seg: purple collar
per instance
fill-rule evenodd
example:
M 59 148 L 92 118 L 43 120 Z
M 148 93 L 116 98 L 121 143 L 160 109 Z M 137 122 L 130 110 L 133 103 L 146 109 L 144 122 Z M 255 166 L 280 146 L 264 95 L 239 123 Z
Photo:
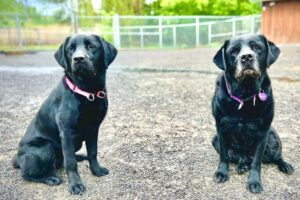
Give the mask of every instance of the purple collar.
M 253 106 L 255 106 L 256 100 L 257 95 L 258 97 L 261 101 L 266 101 L 268 97 L 268 95 L 262 90 L 260 90 L 260 92 L 244 99 L 239 98 L 239 97 L 232 94 L 231 90 L 226 78 L 225 74 L 224 73 L 224 77 L 227 90 L 228 93 L 231 98 L 239 103 L 238 111 L 239 110 L 243 107 L 245 101 L 249 101 L 249 100 L 253 99 Z

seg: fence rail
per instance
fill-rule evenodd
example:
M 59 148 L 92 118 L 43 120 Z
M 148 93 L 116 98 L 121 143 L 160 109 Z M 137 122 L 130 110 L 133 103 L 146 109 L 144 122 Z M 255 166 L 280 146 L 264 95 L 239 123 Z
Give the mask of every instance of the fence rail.
M 198 47 L 202 45 L 210 45 L 214 43 L 220 43 L 233 36 L 259 32 L 260 22 L 260 15 L 242 16 L 122 16 L 116 15 L 114 16 L 77 16 L 75 29 L 81 32 L 92 32 L 101 35 L 114 44 L 117 48 L 157 48 L 172 47 L 176 48 L 187 47 Z M 64 38 L 71 33 L 71 26 L 67 24 L 62 27 L 58 25 L 56 27 L 46 26 L 29 27 L 25 25 L 30 18 L 23 19 L 23 16 L 15 15 L 7 16 L 15 20 L 15 25 L 10 27 L 4 26 L 0 18 L 0 44 L 13 45 L 21 47 L 25 45 L 56 45 L 62 42 Z

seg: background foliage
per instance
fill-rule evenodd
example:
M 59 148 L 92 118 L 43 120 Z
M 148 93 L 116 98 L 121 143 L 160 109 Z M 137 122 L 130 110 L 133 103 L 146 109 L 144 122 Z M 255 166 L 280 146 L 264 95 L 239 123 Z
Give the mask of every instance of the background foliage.
M 247 15 L 260 13 L 261 9 L 259 1 L 241 0 L 102 0 L 102 5 L 100 10 L 95 10 L 93 7 L 92 0 L 78 0 L 78 15 L 111 15 L 115 14 L 124 15 Z M 5 12 L 35 15 L 43 15 L 43 13 L 36 10 L 35 5 L 29 5 L 27 0 L 2 0 L 0 3 L 0 13 Z M 70 9 L 70 0 L 35 0 L 44 4 L 53 4 L 57 6 L 53 11 L 54 19 L 58 21 L 67 21 Z
M 79 31 L 100 33 L 109 41 L 113 41 L 113 21 L 111 17 L 96 18 L 83 16 L 111 16 L 116 14 L 123 15 L 152 15 L 157 16 L 162 15 L 198 15 L 247 15 L 256 14 L 261 12 L 260 0 L 101 0 L 101 6 L 95 9 L 95 0 L 77 0 L 78 5 L 72 8 L 71 6 L 76 0 L 0 0 L 0 44 L 20 44 L 20 41 L 27 45 L 31 44 L 42 45 L 50 45 L 57 44 L 59 40 L 74 32 L 74 27 L 78 27 Z M 195 27 L 177 27 L 174 32 L 174 27 L 170 28 L 173 24 L 186 24 L 195 22 L 194 18 L 164 18 L 162 24 L 170 26 L 163 29 L 162 33 L 164 40 L 164 46 L 179 46 L 185 47 L 181 45 L 193 46 L 195 43 L 192 38 L 196 38 Z M 122 28 L 123 33 L 127 31 L 128 26 L 158 25 L 158 18 L 126 18 L 119 18 L 119 23 Z M 138 46 L 142 44 L 140 35 L 136 34 L 131 35 L 121 34 L 120 39 L 123 46 Z M 158 40 L 157 29 L 153 28 L 148 28 L 143 31 L 148 33 L 143 38 L 145 45 L 156 45 Z M 220 26 L 213 26 L 211 32 L 230 32 L 231 22 Z M 206 44 L 208 30 L 208 26 L 201 26 L 199 33 L 201 36 L 200 44 Z M 236 23 L 236 30 L 247 29 L 250 23 L 240 21 Z M 76 11 L 78 17 L 72 18 L 72 26 L 71 23 L 71 13 Z M 131 29 L 129 31 L 140 33 L 141 29 L 137 28 Z M 212 20 L 211 18 L 201 18 L 201 23 Z M 178 38 L 175 45 L 173 39 Z M 174 36 L 175 31 L 178 36 Z
M 246 15 L 258 13 L 261 11 L 260 6 L 258 2 L 251 2 L 248 0 L 158 0 L 154 9 L 155 14 L 170 15 Z

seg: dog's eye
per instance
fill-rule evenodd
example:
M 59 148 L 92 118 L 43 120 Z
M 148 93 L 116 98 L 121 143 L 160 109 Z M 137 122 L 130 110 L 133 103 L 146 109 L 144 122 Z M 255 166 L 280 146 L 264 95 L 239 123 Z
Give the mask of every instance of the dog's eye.
M 73 45 L 72 45 L 68 47 L 68 51 L 73 52 L 75 50 L 75 46 Z
M 257 51 L 262 49 L 261 48 L 259 45 L 256 44 L 253 44 L 253 49 Z
M 90 44 L 86 47 L 89 49 L 93 49 L 97 47 L 96 46 L 92 44 Z
M 239 52 L 239 48 L 238 47 L 234 47 L 234 49 L 233 47 L 230 53 L 233 54 L 237 54 Z
M 257 43 L 253 42 L 249 44 L 252 46 L 251 47 L 254 51 L 258 51 L 261 50 L 261 45 L 260 47 Z

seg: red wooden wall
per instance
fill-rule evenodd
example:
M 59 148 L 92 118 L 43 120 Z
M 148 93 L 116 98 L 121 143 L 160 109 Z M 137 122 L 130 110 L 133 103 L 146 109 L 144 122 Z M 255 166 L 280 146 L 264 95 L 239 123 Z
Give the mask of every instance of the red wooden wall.
M 262 13 L 261 32 L 268 37 L 271 41 L 282 44 L 300 44 L 300 0 L 285 0 L 281 1 L 275 1 L 275 5 L 271 6 L 269 2 L 263 2 L 264 10 Z

